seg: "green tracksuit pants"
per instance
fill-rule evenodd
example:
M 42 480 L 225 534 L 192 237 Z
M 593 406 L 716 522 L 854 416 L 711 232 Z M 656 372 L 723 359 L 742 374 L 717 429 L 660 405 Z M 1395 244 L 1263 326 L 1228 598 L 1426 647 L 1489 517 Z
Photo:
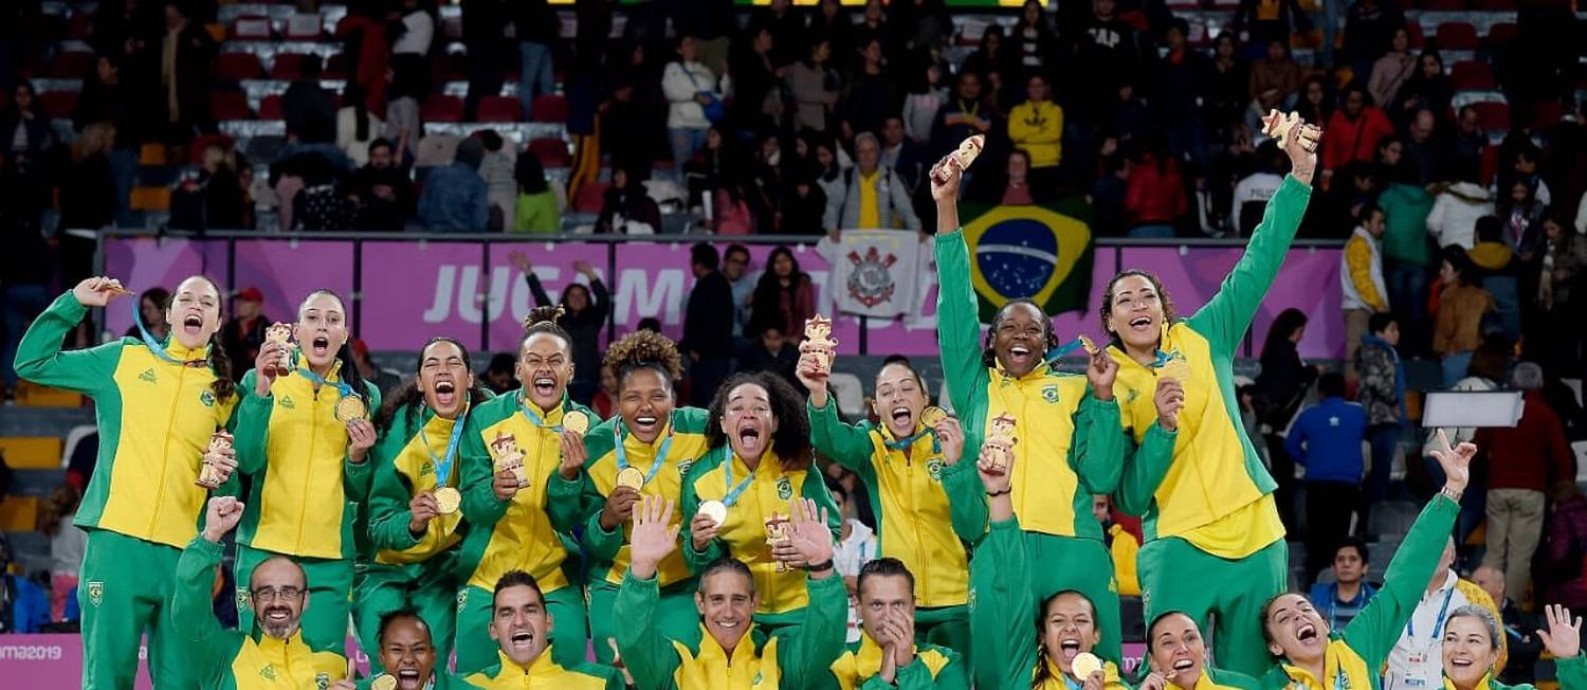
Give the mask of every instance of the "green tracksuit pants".
M 352 560 L 311 558 L 287 556 L 305 570 L 309 599 L 300 621 L 304 642 L 314 651 L 327 651 L 345 655 L 351 599 L 354 581 L 354 564 Z M 255 613 L 252 608 L 249 584 L 253 570 L 261 563 L 277 554 L 238 544 L 235 562 L 239 630 L 247 632 L 253 630 Z
M 700 617 L 695 602 L 695 580 L 684 581 L 663 589 L 658 603 L 655 622 L 668 639 L 680 641 L 693 648 L 700 641 Z M 602 580 L 589 584 L 589 622 L 592 642 L 597 662 L 604 665 L 611 665 L 613 652 L 610 640 L 615 640 L 624 621 L 618 621 L 612 613 L 617 599 L 619 586 Z
M 916 641 L 942 646 L 959 653 L 961 660 L 968 666 L 970 659 L 970 645 L 968 610 L 966 605 L 929 608 L 917 608 L 915 618 L 915 635 Z
M 1191 617 L 1216 640 L 1218 667 L 1261 678 L 1274 664 L 1264 637 L 1260 619 L 1261 609 L 1268 599 L 1286 590 L 1288 558 L 1286 542 L 1281 539 L 1242 559 L 1230 560 L 1208 554 L 1181 538 L 1171 537 L 1150 541 L 1139 551 L 1138 566 L 1146 621 L 1151 621 L 1162 612 L 1178 611 Z
M 370 658 L 371 676 L 383 670 L 378 657 L 378 637 L 380 618 L 387 613 L 404 608 L 413 608 L 429 627 L 438 659 L 448 659 L 453 647 L 456 616 L 457 588 L 440 562 L 404 565 L 368 564 L 357 569 L 353 616 L 360 646 Z
M 197 690 L 199 679 L 188 675 L 189 666 L 182 656 L 183 645 L 172 624 L 169 600 L 174 590 L 176 565 L 182 550 L 101 529 L 90 529 L 88 535 L 77 595 L 81 613 L 81 636 L 84 644 L 82 687 L 87 690 L 132 688 L 138 670 L 140 645 L 146 630 L 149 636 L 148 651 L 150 672 L 157 687 L 181 690 Z
M 499 646 L 489 635 L 489 626 L 493 618 L 493 592 L 474 586 L 467 586 L 458 594 L 456 624 L 456 674 L 463 676 L 478 672 L 497 663 Z M 586 609 L 582 587 L 568 585 L 544 594 L 546 609 L 551 617 L 552 630 L 550 634 L 554 661 L 565 667 L 573 667 L 587 662 L 587 640 Z

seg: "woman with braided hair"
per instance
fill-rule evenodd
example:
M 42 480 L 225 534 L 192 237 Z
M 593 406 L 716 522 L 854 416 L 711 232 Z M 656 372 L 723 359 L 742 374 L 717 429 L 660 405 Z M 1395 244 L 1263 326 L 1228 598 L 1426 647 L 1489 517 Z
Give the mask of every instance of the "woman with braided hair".
M 570 335 L 556 324 L 560 307 L 542 307 L 531 310 L 519 349 L 516 375 L 521 387 L 479 405 L 470 412 L 460 444 L 461 512 L 469 528 L 458 555 L 457 670 L 461 675 L 481 670 L 498 661 L 488 630 L 492 615 L 492 593 L 499 578 L 511 570 L 529 572 L 542 586 L 546 607 L 555 621 L 551 636 L 553 658 L 565 667 L 584 661 L 586 629 L 582 584 L 569 574 L 568 555 L 579 550 L 569 534 L 556 528 L 552 518 L 549 487 L 554 474 L 577 474 L 586 459 L 583 437 L 595 413 L 569 399 L 566 388 L 574 373 Z
M 693 407 L 675 407 L 673 383 L 682 373 L 682 359 L 673 341 L 653 331 L 636 331 L 611 344 L 603 362 L 617 380 L 616 415 L 592 429 L 583 440 L 588 459 L 578 474 L 557 473 L 550 486 L 553 522 L 561 532 L 582 523 L 584 547 L 591 561 L 589 589 L 589 622 L 597 659 L 604 664 L 612 663 L 614 641 L 623 623 L 612 615 L 619 588 L 630 565 L 632 514 L 643 497 L 677 503 L 692 460 L 705 453 L 707 411 Z M 679 551 L 662 560 L 656 572 L 661 595 L 654 616 L 665 637 L 691 644 L 699 638 L 698 616 L 694 606 L 695 580 Z M 668 518 L 673 526 L 682 524 L 677 514 Z

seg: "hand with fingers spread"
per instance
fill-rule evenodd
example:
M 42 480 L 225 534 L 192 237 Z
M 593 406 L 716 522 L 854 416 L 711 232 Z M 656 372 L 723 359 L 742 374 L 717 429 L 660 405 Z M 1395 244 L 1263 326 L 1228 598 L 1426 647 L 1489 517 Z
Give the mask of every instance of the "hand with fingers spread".
M 1090 359 L 1086 371 L 1086 375 L 1092 389 L 1092 394 L 1097 400 L 1105 402 L 1113 400 L 1113 386 L 1120 366 L 1108 353 L 1106 349 L 1100 349 L 1095 353 L 1090 355 Z
M 1557 659 L 1573 659 L 1581 653 L 1581 636 L 1582 618 L 1573 618 L 1570 610 L 1560 605 L 1550 605 L 1545 608 L 1548 630 L 1540 630 L 1536 632 L 1547 650 Z
M 1444 431 L 1441 429 L 1436 433 L 1434 449 L 1430 453 L 1440 465 L 1447 477 L 1443 490 L 1449 497 L 1458 501 L 1470 480 L 1470 465 L 1478 450 L 1477 446 L 1469 442 L 1463 442 L 1452 448 Z
M 806 498 L 797 498 L 791 501 L 791 513 L 787 527 L 788 538 L 787 543 L 802 562 L 800 566 L 822 567 L 822 577 L 831 574 L 834 549 L 833 536 L 828 524 L 828 515 L 825 508 L 818 507 L 814 500 Z
M 630 572 L 638 579 L 649 579 L 655 575 L 660 563 L 676 550 L 680 527 L 670 524 L 675 505 L 673 501 L 654 496 L 644 496 L 632 515 L 632 529 L 630 539 Z
M 377 433 L 373 425 L 366 419 L 354 419 L 347 422 L 348 444 L 348 457 L 353 464 L 362 464 L 366 459 L 377 438 Z
M 1184 406 L 1185 398 L 1183 383 L 1177 379 L 1167 378 L 1160 378 L 1157 383 L 1154 402 L 1158 415 L 1158 423 L 1165 430 L 1171 432 L 1178 431 L 1178 417 Z
M 562 478 L 571 481 L 577 479 L 587 459 L 587 451 L 584 445 L 582 433 L 564 429 L 561 433 L 560 438 L 561 462 L 558 471 Z
M 106 277 L 92 277 L 79 282 L 72 291 L 74 297 L 83 307 L 105 307 L 111 300 L 132 294 L 117 279 Z
M 600 515 L 599 520 L 601 527 L 609 532 L 628 522 L 633 515 L 636 504 L 642 499 L 639 490 L 624 486 L 616 486 L 608 497 Z
M 426 532 L 430 521 L 441 514 L 439 505 L 432 491 L 421 491 L 410 498 L 410 514 L 409 531 L 411 536 L 418 538 Z
M 943 455 L 944 462 L 949 466 L 955 465 L 962 457 L 965 444 L 965 439 L 961 423 L 958 419 L 951 417 L 942 417 L 932 426 Z

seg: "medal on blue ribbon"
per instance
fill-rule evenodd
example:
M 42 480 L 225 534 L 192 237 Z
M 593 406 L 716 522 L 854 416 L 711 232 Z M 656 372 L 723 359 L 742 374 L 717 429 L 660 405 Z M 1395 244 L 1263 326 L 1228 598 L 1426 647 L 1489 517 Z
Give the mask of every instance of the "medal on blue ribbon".
M 141 302 L 141 297 L 130 302 L 132 309 L 132 318 L 140 334 L 142 341 L 148 350 L 164 361 L 182 366 L 197 368 L 207 366 L 208 362 L 204 359 L 186 360 L 179 360 L 169 354 L 161 343 L 155 339 L 142 320 L 140 308 Z
M 645 475 L 639 487 L 632 487 L 637 489 L 641 488 L 654 478 L 665 463 L 673 438 L 673 432 L 669 416 L 669 423 L 666 435 L 654 458 L 650 469 Z M 624 446 L 624 441 L 628 435 L 623 429 L 623 425 L 617 424 L 617 439 L 615 446 L 615 459 L 620 474 L 630 468 Z
M 338 421 L 347 422 L 364 419 L 368 416 L 368 407 L 362 396 L 354 392 L 351 385 L 342 380 L 333 383 L 306 367 L 297 367 L 296 372 L 313 382 L 316 389 L 327 385 L 335 387 L 339 394 L 339 398 L 335 411 L 335 416 Z

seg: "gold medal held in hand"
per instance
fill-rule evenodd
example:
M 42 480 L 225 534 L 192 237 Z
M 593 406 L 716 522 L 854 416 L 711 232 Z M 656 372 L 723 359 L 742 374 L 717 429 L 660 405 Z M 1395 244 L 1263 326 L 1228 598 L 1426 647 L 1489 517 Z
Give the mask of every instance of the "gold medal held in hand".
M 566 430 L 582 435 L 588 431 L 589 425 L 589 420 L 586 414 L 577 410 L 573 410 L 565 413 L 563 417 L 562 427 Z
M 1191 375 L 1191 368 L 1187 360 L 1182 357 L 1174 357 L 1164 364 L 1161 368 L 1161 378 L 1176 380 L 1182 382 L 1187 381 Z
M 383 674 L 372 679 L 370 686 L 370 690 L 396 690 L 399 684 L 395 676 Z
M 335 416 L 339 421 L 346 422 L 365 419 L 368 414 L 368 407 L 361 396 L 355 394 L 345 396 L 338 401 L 335 410 Z
M 728 508 L 726 504 L 721 501 L 713 500 L 709 500 L 701 502 L 696 513 L 709 516 L 718 527 L 724 524 L 728 514 Z
M 1083 682 L 1095 672 L 1104 669 L 1103 662 L 1095 655 L 1088 652 L 1081 652 L 1071 661 L 1071 666 L 1075 679 Z
M 940 421 L 947 418 L 949 416 L 945 410 L 937 406 L 928 406 L 921 412 L 921 423 L 928 428 L 933 427 Z
M 624 487 L 633 489 L 637 491 L 641 489 L 645 483 L 646 478 L 643 472 L 636 468 L 632 467 L 626 467 L 617 473 L 615 482 L 616 486 L 622 488 Z
M 1081 334 L 1076 337 L 1084 350 L 1090 355 L 1095 355 L 1100 351 L 1095 342 L 1086 335 Z
M 459 510 L 461 499 L 460 493 L 456 488 L 447 486 L 436 489 L 434 494 L 439 512 L 443 515 L 451 515 Z

